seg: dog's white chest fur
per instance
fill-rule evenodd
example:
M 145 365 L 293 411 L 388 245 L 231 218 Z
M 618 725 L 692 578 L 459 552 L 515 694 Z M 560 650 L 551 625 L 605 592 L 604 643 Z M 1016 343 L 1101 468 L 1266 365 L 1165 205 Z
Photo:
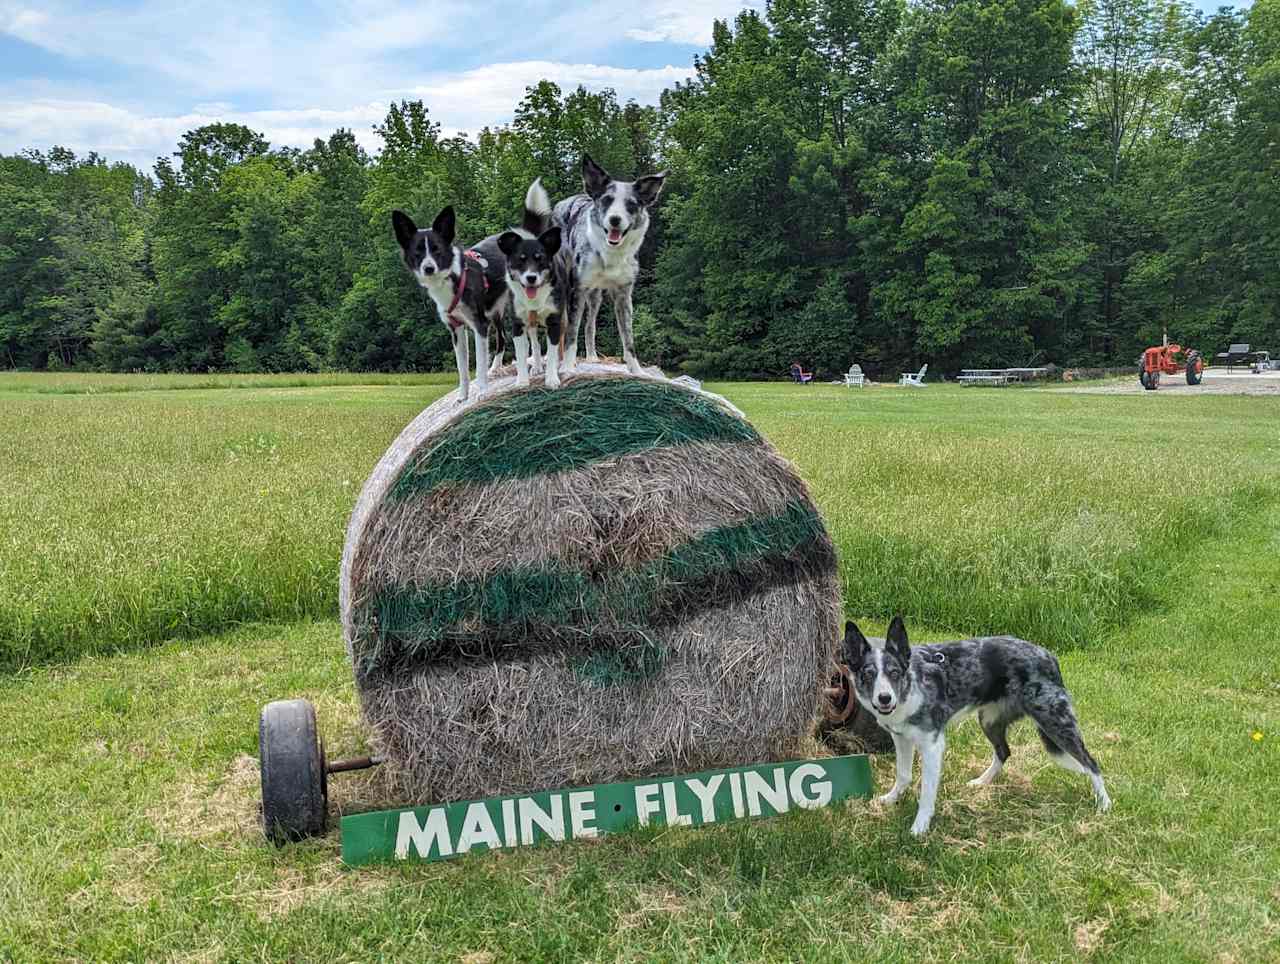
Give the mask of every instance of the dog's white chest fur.
M 454 275 L 461 272 L 461 257 L 455 252 L 451 266 L 452 272 L 437 271 L 430 275 L 419 275 L 420 281 L 426 289 L 437 309 L 441 320 L 447 324 L 451 305 L 454 301 L 455 293 Z M 463 298 L 458 300 L 451 313 L 468 326 L 474 326 L 476 321 L 474 314 Z
M 557 309 L 552 296 L 552 285 L 544 284 L 539 287 L 536 298 L 529 299 L 522 286 L 511 286 L 514 310 L 522 322 L 529 323 L 529 314 L 534 313 L 538 324 Z
M 454 298 L 454 288 L 448 276 L 443 275 L 436 281 L 434 276 L 428 279 L 426 286 L 427 290 L 438 310 L 441 320 L 448 324 L 449 307 Z M 453 315 L 468 326 L 474 326 L 476 320 L 470 306 L 466 304 L 464 300 L 460 299 L 451 311 Z
M 591 256 L 580 267 L 580 285 L 589 288 L 621 288 L 634 284 L 638 271 L 638 253 L 645 233 L 633 230 L 618 246 L 609 246 L 604 237 L 593 224 L 588 227 Z

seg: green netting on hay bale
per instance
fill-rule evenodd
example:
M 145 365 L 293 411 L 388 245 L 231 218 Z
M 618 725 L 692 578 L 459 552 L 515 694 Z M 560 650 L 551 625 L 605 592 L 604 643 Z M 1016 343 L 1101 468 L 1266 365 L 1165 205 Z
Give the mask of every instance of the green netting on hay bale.
M 840 600 L 833 547 L 802 481 L 787 462 L 724 400 L 662 380 L 600 365 L 570 379 L 557 391 L 499 381 L 483 400 L 459 406 L 451 395 L 430 407 L 398 438 L 366 484 L 349 529 L 341 579 L 344 631 L 365 713 L 410 799 L 427 802 L 534 791 L 578 783 L 611 782 L 657 772 L 734 765 L 800 753 L 811 733 L 838 636 Z

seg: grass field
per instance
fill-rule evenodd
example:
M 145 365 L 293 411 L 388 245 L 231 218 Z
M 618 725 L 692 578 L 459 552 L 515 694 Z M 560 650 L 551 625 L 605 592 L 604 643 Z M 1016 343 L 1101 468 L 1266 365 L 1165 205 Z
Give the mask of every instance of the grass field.
M 1035 390 L 845 388 L 767 384 L 711 386 L 736 402 L 808 479 L 840 550 L 848 611 L 878 633 L 890 612 L 904 611 L 917 639 L 989 631 L 1016 632 L 1056 648 L 1117 806 L 1098 817 L 1084 782 L 1049 765 L 1029 727 L 1012 731 L 1014 757 L 1000 785 L 985 791 L 963 785 L 987 763 L 986 741 L 972 723 L 954 733 L 935 830 L 921 843 L 908 835 L 915 798 L 887 811 L 864 803 L 739 826 L 629 834 L 603 841 L 410 868 L 342 869 L 335 836 L 276 852 L 256 832 L 256 711 L 269 699 L 300 694 L 317 701 L 331 754 L 365 747 L 336 620 L 336 571 L 347 514 L 368 470 L 404 423 L 450 386 L 449 377 L 0 376 L 0 834 L 0 959 L 714 959 L 1280 960 L 1280 869 L 1275 802 L 1280 796 L 1280 398 L 1073 395 Z M 334 779 L 335 802 L 345 808 L 387 804 L 374 777 Z M 876 759 L 877 782 L 890 780 L 891 761 Z

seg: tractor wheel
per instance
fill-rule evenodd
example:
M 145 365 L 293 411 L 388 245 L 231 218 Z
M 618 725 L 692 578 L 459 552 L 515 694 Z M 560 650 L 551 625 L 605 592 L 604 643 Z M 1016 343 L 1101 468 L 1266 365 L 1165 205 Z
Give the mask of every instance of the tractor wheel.
M 1140 374 L 1140 381 L 1143 388 L 1149 391 L 1156 390 L 1158 386 L 1159 372 L 1154 371 L 1150 372 L 1142 371 Z
M 1144 367 L 1140 366 L 1139 369 L 1139 382 L 1144 389 L 1148 389 L 1148 375 Z
M 260 763 L 264 834 L 277 845 L 324 833 L 327 816 L 327 776 L 323 746 L 318 737 L 314 707 L 304 699 L 270 702 L 263 708 L 260 718 Z
M 1198 353 L 1192 353 L 1187 357 L 1186 379 L 1187 384 L 1192 386 L 1201 384 L 1203 376 L 1203 363 L 1201 357 Z

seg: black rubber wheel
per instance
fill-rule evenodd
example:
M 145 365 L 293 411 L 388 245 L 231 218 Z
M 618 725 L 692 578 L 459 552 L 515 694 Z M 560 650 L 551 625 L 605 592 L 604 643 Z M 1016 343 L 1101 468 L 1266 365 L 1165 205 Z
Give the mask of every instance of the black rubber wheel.
M 1192 386 L 1201 384 L 1203 373 L 1201 358 L 1198 353 L 1193 352 L 1187 356 L 1186 378 L 1187 384 Z
M 262 710 L 259 729 L 260 763 L 264 834 L 277 845 L 324 833 L 327 817 L 327 776 L 323 747 L 318 736 L 314 707 L 305 699 L 269 702 Z
M 1144 388 L 1149 391 L 1153 391 L 1158 389 L 1160 374 L 1157 370 L 1152 372 L 1145 373 L 1142 382 Z
M 1148 388 L 1147 374 L 1145 369 L 1140 363 L 1139 368 L 1139 382 L 1144 389 Z

